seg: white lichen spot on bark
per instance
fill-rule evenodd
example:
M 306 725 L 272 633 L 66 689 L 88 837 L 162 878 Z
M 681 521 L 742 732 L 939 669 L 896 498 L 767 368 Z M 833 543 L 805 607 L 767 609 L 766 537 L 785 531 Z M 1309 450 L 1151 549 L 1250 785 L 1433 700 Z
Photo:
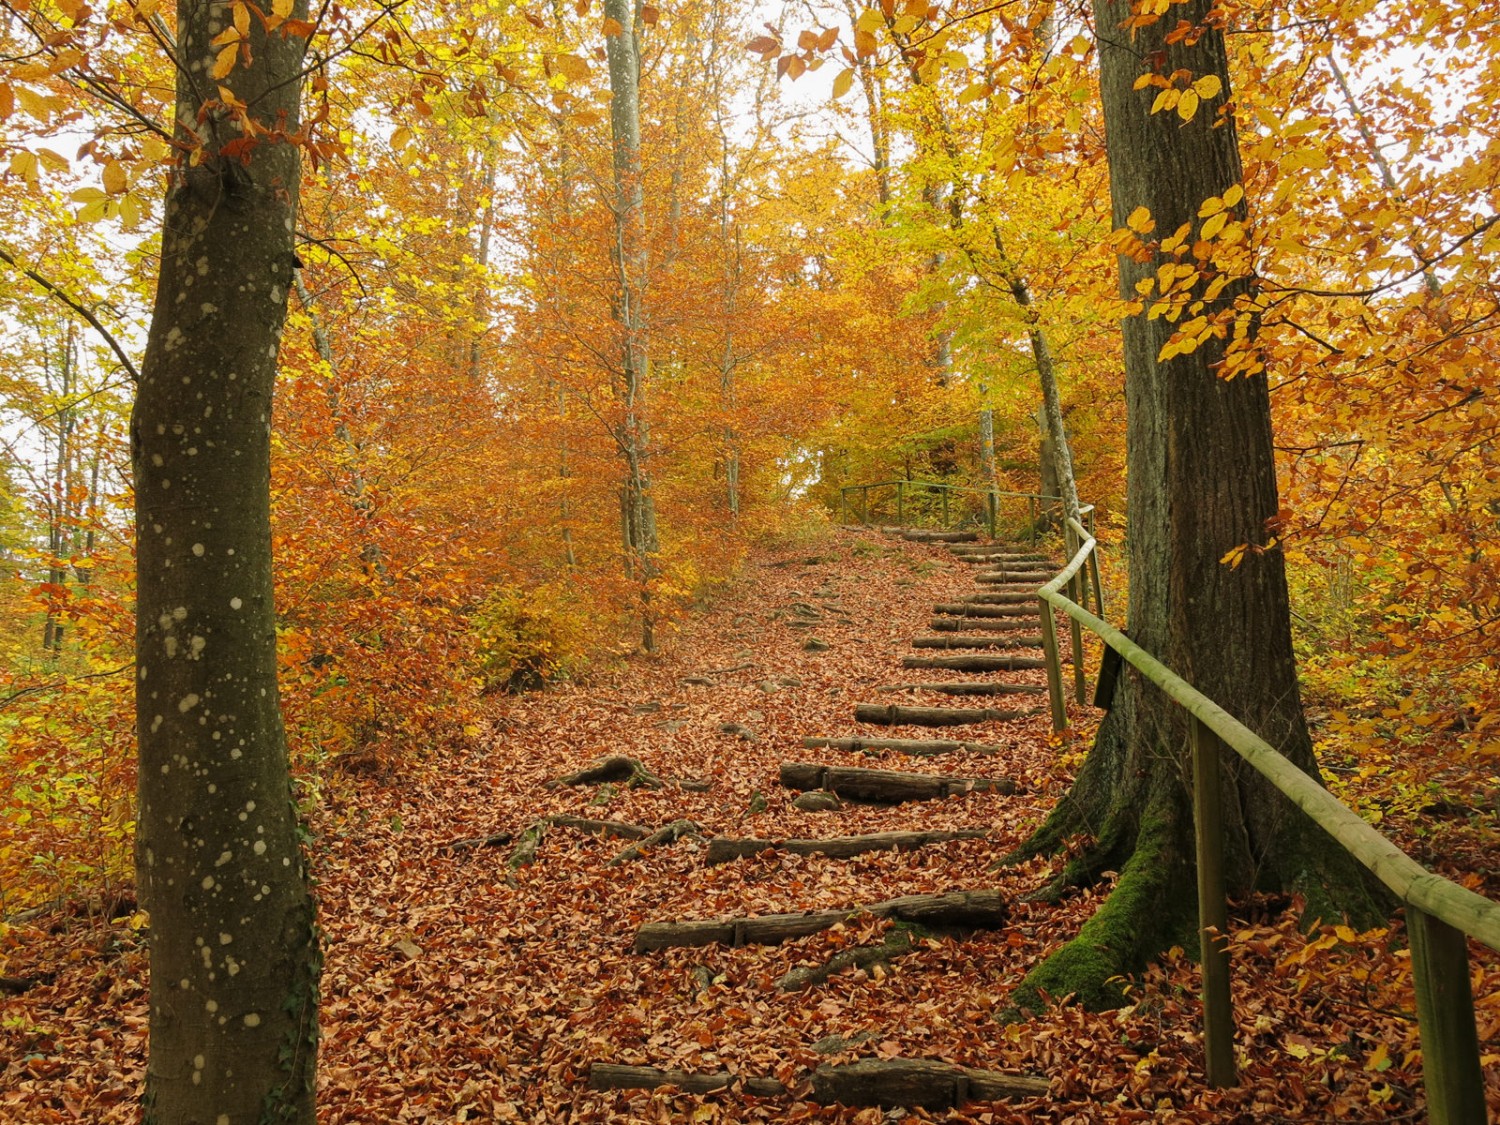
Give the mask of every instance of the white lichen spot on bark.
M 185 714 L 197 706 L 200 701 L 200 697 L 195 693 L 190 693 L 179 700 L 178 707 L 179 712 Z
M 261 1021 L 258 1013 L 251 1012 L 246 1014 L 243 1018 L 244 1027 L 251 1028 L 258 1027 Z
M 229 604 L 232 609 L 237 610 L 241 609 L 243 605 L 242 599 L 238 597 L 232 597 Z M 231 549 L 230 553 L 233 553 Z

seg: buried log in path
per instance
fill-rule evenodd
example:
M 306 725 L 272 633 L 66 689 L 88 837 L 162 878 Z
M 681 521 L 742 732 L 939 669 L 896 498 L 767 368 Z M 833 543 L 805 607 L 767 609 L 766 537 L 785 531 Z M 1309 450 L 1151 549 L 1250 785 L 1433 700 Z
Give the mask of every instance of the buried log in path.
M 1033 617 L 1014 615 L 996 616 L 982 615 L 966 616 L 961 617 L 945 616 L 934 617 L 929 622 L 929 629 L 939 633 L 946 632 L 961 633 L 972 630 L 981 635 L 1004 633 L 1037 628 L 1039 616 Z
M 856 705 L 854 717 L 857 722 L 874 725 L 914 725 L 930 727 L 956 726 L 995 721 L 1008 721 L 1035 713 L 1030 710 L 1016 710 L 989 708 L 953 708 L 919 707 L 862 703 Z
M 672 843 L 685 836 L 701 834 L 702 830 L 696 822 L 686 819 L 679 819 L 668 824 L 623 849 L 610 860 L 606 866 L 614 867 L 643 857 L 646 852 L 652 848 L 665 843 Z
M 913 648 L 943 649 L 976 648 L 1041 648 L 1043 643 L 1041 635 L 1004 636 L 973 634 L 955 634 L 950 636 L 937 635 L 916 637 L 910 642 Z
M 1045 1078 L 968 1068 L 942 1061 L 918 1059 L 868 1059 L 846 1064 L 824 1064 L 809 1073 L 812 1100 L 823 1105 L 841 1104 L 852 1107 L 898 1106 L 934 1110 L 957 1108 L 972 1102 L 1045 1096 L 1050 1084 Z M 589 1086 L 592 1090 L 649 1089 L 670 1085 L 692 1094 L 706 1094 L 735 1087 L 754 1097 L 784 1097 L 792 1091 L 776 1079 L 741 1075 L 729 1072 L 699 1073 L 642 1066 L 596 1063 L 590 1069 Z
M 705 861 L 709 866 L 759 854 L 768 850 L 785 851 L 801 855 L 819 855 L 842 859 L 877 851 L 893 850 L 904 851 L 953 840 L 983 838 L 989 834 L 987 829 L 966 829 L 953 831 L 897 831 L 818 839 L 770 839 L 715 837 L 709 841 Z
M 980 654 L 976 653 L 945 656 L 908 656 L 902 658 L 902 667 L 910 669 L 944 669 L 973 672 L 992 671 L 1010 671 L 1045 668 L 1045 660 L 1040 657 Z
M 969 602 L 941 603 L 934 605 L 934 612 L 938 614 L 971 618 L 1000 618 L 1039 617 L 1040 613 L 1034 603 L 1018 602 L 1014 604 L 1002 605 L 977 604 Z
M 833 738 L 805 737 L 802 744 L 809 749 L 824 748 L 853 752 L 888 750 L 918 756 L 931 756 L 949 753 L 966 752 L 988 756 L 998 755 L 1007 751 L 1007 747 L 996 744 L 949 740 L 922 740 L 887 738 Z
M 882 693 L 913 691 L 923 691 L 958 696 L 992 696 L 1016 694 L 1045 694 L 1047 689 L 1044 685 L 1020 684 L 1001 682 L 918 682 L 879 686 L 875 690 Z
M 850 767 L 833 767 L 817 764 L 783 763 L 780 768 L 780 784 L 789 789 L 830 791 L 844 799 L 858 802 L 892 804 L 913 800 L 929 800 L 986 791 L 1012 795 L 1017 792 L 1017 784 L 1009 778 L 969 778 Z
M 633 950 L 636 954 L 677 947 L 771 945 L 817 933 L 862 915 L 893 919 L 943 931 L 961 931 L 999 928 L 1008 918 L 1008 902 L 996 891 L 969 891 L 944 894 L 910 895 L 852 908 L 710 920 L 669 921 L 642 924 L 634 937 Z

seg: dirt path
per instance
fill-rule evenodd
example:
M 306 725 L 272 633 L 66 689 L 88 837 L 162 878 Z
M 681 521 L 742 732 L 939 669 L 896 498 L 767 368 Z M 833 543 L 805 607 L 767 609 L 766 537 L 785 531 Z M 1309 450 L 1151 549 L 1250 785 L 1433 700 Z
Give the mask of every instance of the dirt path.
M 936 546 L 847 532 L 821 548 L 762 553 L 713 607 L 691 617 L 660 657 L 634 660 L 585 684 L 497 702 L 486 745 L 396 777 L 331 785 L 315 818 L 314 856 L 327 941 L 319 1120 L 329 1123 L 435 1122 L 962 1121 L 1268 1121 L 1315 1116 L 1369 1122 L 1410 1113 L 1416 1082 L 1401 1048 L 1411 1037 L 1398 1019 L 1372 1015 L 1347 969 L 1310 956 L 1288 919 L 1241 914 L 1235 964 L 1247 1085 L 1233 1092 L 1205 1091 L 1198 1068 L 1196 976 L 1180 957 L 1149 973 L 1135 1008 L 1095 1016 L 1065 1007 L 1034 1023 L 1006 1026 L 996 1019 L 1025 970 L 1077 930 L 1108 884 L 1057 908 L 1020 902 L 1052 869 L 1044 862 L 992 873 L 992 862 L 1025 837 L 1065 789 L 1071 746 L 1049 746 L 1046 715 L 953 729 L 855 725 L 854 705 L 1029 707 L 1038 696 L 966 698 L 896 685 L 988 678 L 971 673 L 902 669 L 911 638 L 929 633 L 935 605 L 952 605 L 975 590 L 975 568 Z M 45 959 L 56 979 L 5 1003 L 0 1121 L 135 1121 L 144 1039 L 144 956 L 115 930 Z M 773 1078 L 805 1094 L 807 1073 L 821 1064 L 900 1056 L 1050 1079 L 1049 1096 L 938 1113 L 823 1108 L 800 1098 L 587 1089 L 594 1062 Z M 1004 923 L 962 936 L 918 937 L 907 951 L 797 992 L 778 989 L 782 977 L 891 937 L 891 922 L 867 918 L 778 944 L 631 950 L 643 923 L 819 910 L 960 890 L 997 892 L 1010 906 Z M 778 778 L 782 763 L 800 762 L 1014 780 L 1018 791 L 980 790 L 893 806 L 847 803 L 836 811 L 802 812 Z M 845 859 L 772 850 L 709 866 L 705 838 L 808 839 L 900 831 L 954 834 L 911 851 L 873 851 Z M 699 830 L 610 867 L 629 842 L 553 822 L 535 842 L 534 863 L 512 869 L 515 842 L 542 818 L 562 815 L 655 829 L 689 819 Z M 1002 748 L 998 755 L 959 750 L 932 757 L 803 748 L 803 737 L 979 740 Z M 660 787 L 546 785 L 607 755 L 627 755 L 666 784 Z M 1365 982 L 1400 964 L 1385 955 L 1364 962 Z M 1004 672 L 1006 682 L 1042 684 L 1041 670 Z M 1362 1068 L 1377 1041 L 1390 1043 L 1381 1068 Z M 499 836 L 509 842 L 453 848 L 452 842 Z

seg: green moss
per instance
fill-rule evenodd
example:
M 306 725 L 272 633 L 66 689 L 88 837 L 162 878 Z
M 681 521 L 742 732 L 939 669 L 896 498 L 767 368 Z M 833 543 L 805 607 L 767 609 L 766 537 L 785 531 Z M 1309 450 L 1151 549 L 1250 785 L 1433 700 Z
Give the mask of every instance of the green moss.
M 1134 842 L 1134 849 L 1117 885 L 1103 905 L 1072 940 L 1031 971 L 1011 997 L 1013 1010 L 1041 1010 L 1044 995 L 1056 1002 L 1070 995 L 1093 1011 L 1117 1007 L 1125 1001 L 1121 978 L 1140 970 L 1151 957 L 1174 944 L 1196 943 L 1196 898 L 1193 869 L 1182 853 L 1182 815 L 1176 803 L 1164 797 L 1149 808 Z M 1125 842 L 1115 838 L 1116 847 Z

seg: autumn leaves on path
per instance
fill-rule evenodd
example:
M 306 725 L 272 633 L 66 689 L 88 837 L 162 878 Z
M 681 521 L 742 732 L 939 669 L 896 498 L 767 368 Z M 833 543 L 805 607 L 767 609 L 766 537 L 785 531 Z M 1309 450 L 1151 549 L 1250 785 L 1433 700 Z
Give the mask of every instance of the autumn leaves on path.
M 848 531 L 821 545 L 762 554 L 653 658 L 637 657 L 584 683 L 496 701 L 492 738 L 432 770 L 331 795 L 319 815 L 320 871 L 329 953 L 325 985 L 322 1111 L 329 1122 L 396 1120 L 419 1104 L 446 1118 L 545 1121 L 856 1119 L 861 1110 L 818 1106 L 817 1101 L 916 1099 L 933 1105 L 986 1099 L 1008 1081 L 1004 1120 L 1056 1106 L 1064 1060 L 1046 1032 L 999 1022 L 1011 987 L 1096 904 L 1090 893 L 1061 909 L 1022 901 L 1052 872 L 1049 860 L 991 870 L 1054 805 L 1068 780 L 1041 714 L 997 718 L 1042 705 L 1039 653 L 1029 648 L 917 650 L 909 642 L 929 634 L 935 606 L 1013 607 L 1012 592 L 942 546 Z M 911 721 L 970 703 L 989 714 L 980 724 L 936 728 Z M 1006 669 L 908 671 L 902 658 L 1012 662 Z M 876 803 L 859 799 L 898 777 L 931 799 Z M 728 1073 L 758 1080 L 713 1094 L 683 1094 Z M 699 945 L 654 939 L 670 926 L 688 926 Z M 838 806 L 810 812 L 794 803 L 812 791 Z M 593 1085 L 670 1081 L 668 1089 L 591 1089 Z M 878 709 L 880 725 L 854 721 L 857 705 Z M 1026 631 L 973 629 L 984 640 Z

